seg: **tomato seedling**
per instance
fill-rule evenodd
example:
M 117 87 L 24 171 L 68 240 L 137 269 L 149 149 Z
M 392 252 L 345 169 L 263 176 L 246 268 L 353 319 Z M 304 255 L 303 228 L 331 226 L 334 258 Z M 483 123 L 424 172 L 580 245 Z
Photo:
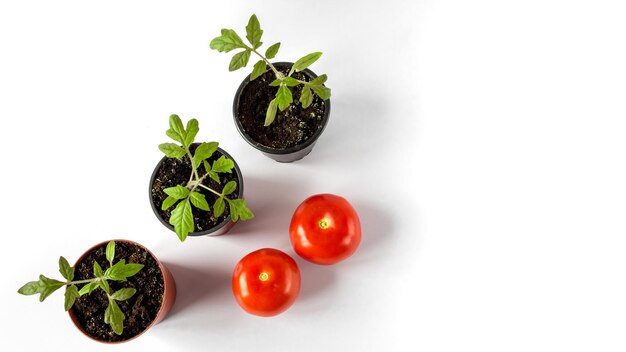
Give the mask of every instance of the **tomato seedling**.
M 251 314 L 264 317 L 269 317 L 277 315 L 288 309 L 295 301 L 299 293 L 301 284 L 301 275 L 296 262 L 288 255 L 280 250 L 269 248 L 265 248 L 250 253 L 242 258 L 235 267 L 232 278 L 232 285 L 233 293 L 239 305 L 246 311 Z
M 200 192 L 199 188 L 205 189 L 215 195 L 215 201 L 212 205 L 213 209 L 213 214 L 216 218 L 221 216 L 228 205 L 232 221 L 253 219 L 254 215 L 247 206 L 245 199 L 240 199 L 233 193 L 237 187 L 237 181 L 230 181 L 221 187 L 221 190 L 210 187 L 203 183 L 208 177 L 221 186 L 219 173 L 231 173 L 235 163 L 223 155 L 211 165 L 207 160 L 217 151 L 219 143 L 215 142 L 201 143 L 192 155 L 190 147 L 194 142 L 195 137 L 199 131 L 199 124 L 195 118 L 188 121 L 185 128 L 179 116 L 171 115 L 169 119 L 170 129 L 166 130 L 166 135 L 180 144 L 172 143 L 164 143 L 159 145 L 159 149 L 169 158 L 188 158 L 192 166 L 189 179 L 185 185 L 179 185 L 162 189 L 168 196 L 161 205 L 161 210 L 166 210 L 177 204 L 172 213 L 169 220 L 181 242 L 185 240 L 190 232 L 196 231 L 192 208 L 209 212 L 211 209 L 204 194 Z
M 222 52 L 229 52 L 235 49 L 243 49 L 232 57 L 229 67 L 229 71 L 234 71 L 247 66 L 252 52 L 260 58 L 254 65 L 250 78 L 251 81 L 262 75 L 269 66 L 276 78 L 269 85 L 279 87 L 274 98 L 270 102 L 266 111 L 265 126 L 269 126 L 274 120 L 276 116 L 277 108 L 282 111 L 288 108 L 293 102 L 291 87 L 304 85 L 299 101 L 304 109 L 310 106 L 313 101 L 313 94 L 317 95 L 324 100 L 328 100 L 331 95 L 331 90 L 323 84 L 327 81 L 327 75 L 323 74 L 309 82 L 303 81 L 292 77 L 292 73 L 303 71 L 320 58 L 322 54 L 321 52 L 314 52 L 304 56 L 295 62 L 287 75 L 279 71 L 269 60 L 274 58 L 280 47 L 280 42 L 274 44 L 267 48 L 264 55 L 257 50 L 262 44 L 261 39 L 263 32 L 256 15 L 252 14 L 246 27 L 246 37 L 250 45 L 249 47 L 233 29 L 222 29 L 220 36 L 213 39 L 210 43 L 210 48 Z
M 351 256 L 357 249 L 361 240 L 361 227 L 358 215 L 354 209 L 345 198 L 331 194 L 318 194 L 308 198 L 299 205 L 293 214 L 289 229 L 291 242 L 297 254 L 311 262 L 323 265 L 335 264 Z
M 110 241 L 106 248 L 106 257 L 108 261 L 108 268 L 104 271 L 97 261 L 93 262 L 94 278 L 74 281 L 74 269 L 62 255 L 59 260 L 59 271 L 66 280 L 65 282 L 48 278 L 43 275 L 39 275 L 39 280 L 29 282 L 19 289 L 18 293 L 25 295 L 31 295 L 40 294 L 39 301 L 44 301 L 50 294 L 66 285 L 65 296 L 65 310 L 68 311 L 74 304 L 77 298 L 100 288 L 107 294 L 108 304 L 104 314 L 104 322 L 109 324 L 117 335 L 121 335 L 123 331 L 123 323 L 125 316 L 116 302 L 128 300 L 136 293 L 136 288 L 123 288 L 114 292 L 110 288 L 109 280 L 118 281 L 125 281 L 139 272 L 145 266 L 142 264 L 126 263 L 124 258 L 113 265 L 115 253 L 115 241 Z M 84 284 L 79 290 L 76 285 Z

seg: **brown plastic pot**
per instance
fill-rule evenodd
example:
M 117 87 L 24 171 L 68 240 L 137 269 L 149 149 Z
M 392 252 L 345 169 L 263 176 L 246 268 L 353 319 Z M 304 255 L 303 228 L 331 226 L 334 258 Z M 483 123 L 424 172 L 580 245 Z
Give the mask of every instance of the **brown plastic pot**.
M 118 341 L 105 341 L 88 334 L 79 323 L 72 308 L 68 312 L 70 317 L 76 328 L 86 336 L 91 339 L 98 342 L 108 344 L 117 344 L 130 341 L 142 335 L 153 326 L 162 321 L 167 315 L 169 313 L 175 302 L 176 296 L 176 283 L 171 273 L 163 263 L 159 261 L 157 257 L 143 245 L 130 240 L 124 240 L 116 239 L 114 240 L 117 244 L 123 242 L 137 246 L 146 251 L 157 263 L 163 278 L 164 290 L 161 305 L 154 320 L 141 332 L 127 339 Z M 86 256 L 92 251 L 101 247 L 105 247 L 111 241 L 106 241 L 95 245 L 83 253 L 79 259 L 75 263 L 74 268 L 83 261 Z
M 237 222 L 232 221 L 230 217 L 226 217 L 223 221 L 208 229 L 201 231 L 190 232 L 188 235 L 193 237 L 206 235 L 211 236 L 216 236 L 226 234 Z M 159 210 L 159 206 L 154 203 L 152 199 L 152 189 L 157 173 L 164 161 L 168 159 L 167 157 L 163 157 L 156 166 L 151 176 L 149 184 L 149 198 L 152 210 L 155 215 L 163 225 L 172 231 L 174 231 L 174 227 L 167 220 L 160 216 Z M 243 198 L 244 184 L 242 173 L 235 159 L 222 149 L 218 147 L 217 150 L 218 153 L 233 161 L 234 165 L 234 172 L 237 176 L 237 187 L 238 189 L 237 198 Z M 194 145 L 198 145 L 200 143 L 194 143 Z
M 276 161 L 286 163 L 296 161 L 301 159 L 308 155 L 312 150 L 317 140 L 325 129 L 329 119 L 330 111 L 330 99 L 325 101 L 325 109 L 321 127 L 308 139 L 300 144 L 295 146 L 283 149 L 270 148 L 258 142 L 247 133 L 238 117 L 239 103 L 243 90 L 250 81 L 251 75 L 248 75 L 242 82 L 236 91 L 233 103 L 233 118 L 237 129 L 239 133 L 246 142 L 266 156 Z M 277 62 L 272 64 L 279 68 L 290 68 L 294 64 L 290 62 Z M 308 69 L 300 71 L 304 74 L 311 80 L 317 77 L 315 73 Z

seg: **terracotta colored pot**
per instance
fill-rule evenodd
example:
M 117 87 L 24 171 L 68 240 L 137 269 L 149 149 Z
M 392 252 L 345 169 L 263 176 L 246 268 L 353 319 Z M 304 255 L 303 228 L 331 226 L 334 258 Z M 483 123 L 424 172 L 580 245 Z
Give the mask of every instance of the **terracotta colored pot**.
M 137 246 L 146 251 L 157 263 L 162 275 L 164 287 L 162 302 L 155 318 L 143 331 L 125 340 L 117 341 L 104 341 L 88 334 L 79 323 L 75 315 L 73 308 L 68 311 L 70 317 L 75 326 L 86 336 L 95 341 L 107 344 L 115 344 L 127 342 L 136 338 L 143 334 L 153 326 L 157 324 L 165 318 L 173 306 L 176 298 L 176 283 L 171 273 L 163 263 L 159 261 L 155 255 L 145 247 L 142 245 L 133 241 L 115 239 L 116 244 L 124 242 L 133 245 Z M 95 245 L 83 253 L 79 259 L 75 262 L 74 269 L 78 266 L 90 252 L 101 247 L 105 247 L 111 241 L 106 241 Z

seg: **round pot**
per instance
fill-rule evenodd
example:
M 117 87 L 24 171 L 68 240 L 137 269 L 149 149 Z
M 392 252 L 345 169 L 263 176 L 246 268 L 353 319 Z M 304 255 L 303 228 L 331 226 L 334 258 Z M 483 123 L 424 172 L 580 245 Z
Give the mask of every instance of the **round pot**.
M 303 158 L 311 152 L 317 140 L 321 135 L 327 124 L 330 112 L 330 99 L 324 101 L 325 107 L 320 127 L 315 131 L 313 135 L 301 143 L 289 148 L 279 149 L 266 146 L 255 140 L 245 130 L 239 117 L 239 107 L 241 95 L 244 89 L 250 81 L 250 75 L 248 75 L 240 85 L 236 92 L 233 104 L 233 115 L 235 124 L 238 131 L 245 141 L 268 157 L 279 162 L 292 162 Z M 284 68 L 288 69 L 294 64 L 289 62 L 278 62 L 273 64 L 277 69 Z M 315 73 L 308 69 L 300 71 L 311 80 L 317 77 Z M 279 123 L 278 119 L 272 123 Z M 294 97 L 294 103 L 297 101 Z
M 166 219 L 161 216 L 160 211 L 161 204 L 154 204 L 152 189 L 159 170 L 164 162 L 170 158 L 163 157 L 153 171 L 149 184 L 149 197 L 152 210 L 155 215 L 163 225 L 172 231 L 174 231 L 174 227 Z M 213 236 L 222 235 L 228 232 L 236 223 L 231 220 L 230 216 L 226 216 L 223 220 L 214 226 L 204 230 L 189 233 L 188 236 L 205 236 L 203 235 Z M 243 189 L 244 191 L 243 177 L 240 169 L 236 161 L 226 152 L 222 149 L 218 147 L 217 152 L 218 153 L 233 161 L 234 165 L 233 172 L 236 176 L 238 194 L 237 192 L 237 198 L 243 198 Z M 201 143 L 193 143 L 192 146 L 197 146 Z
M 163 292 L 161 301 L 153 320 L 144 328 L 140 331 L 134 334 L 128 336 L 124 336 L 130 327 L 128 324 L 129 318 L 128 312 L 122 309 L 127 318 L 124 321 L 124 332 L 120 340 L 113 341 L 109 341 L 97 336 L 90 334 L 81 323 L 75 310 L 78 302 L 68 311 L 70 317 L 75 326 L 86 336 L 93 340 L 103 343 L 110 344 L 114 344 L 126 342 L 134 339 L 141 335 L 165 318 L 174 304 L 176 297 L 176 284 L 172 275 L 165 265 L 158 260 L 155 255 L 145 247 L 135 242 L 128 240 L 116 240 L 116 255 L 114 260 L 114 264 L 123 259 L 129 260 L 128 256 L 120 257 L 117 255 L 120 244 L 134 246 L 139 248 L 139 252 L 144 252 L 156 262 L 163 285 Z M 74 267 L 77 271 L 79 266 L 92 252 L 100 250 L 104 251 L 110 241 L 105 241 L 92 247 L 84 253 L 75 263 Z M 145 293 L 145 287 L 137 286 L 135 287 L 137 291 L 134 296 L 129 299 L 130 302 L 135 298 Z M 108 266 L 108 261 L 98 261 L 104 271 Z M 128 286 L 137 275 L 129 278 L 124 284 Z M 96 291 L 81 297 L 79 300 L 87 299 Z M 91 268 L 94 263 L 87 263 Z M 135 301 L 134 305 L 138 305 L 138 301 Z M 141 270 L 147 270 L 146 266 Z

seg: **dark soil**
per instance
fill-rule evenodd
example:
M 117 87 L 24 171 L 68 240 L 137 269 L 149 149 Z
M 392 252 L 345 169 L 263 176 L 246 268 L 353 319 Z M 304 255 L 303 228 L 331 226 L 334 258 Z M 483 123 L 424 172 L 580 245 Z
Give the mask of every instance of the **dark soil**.
M 266 147 L 277 149 L 287 149 L 301 144 L 313 136 L 318 129 L 322 128 L 325 109 L 325 102 L 315 94 L 312 104 L 304 110 L 299 100 L 303 86 L 290 87 L 294 101 L 288 108 L 283 111 L 278 110 L 275 121 L 269 126 L 265 127 L 264 123 L 267 109 L 271 100 L 275 97 L 278 88 L 268 85 L 277 78 L 270 68 L 264 74 L 249 83 L 242 89 L 238 104 L 237 117 L 249 138 Z M 292 74 L 294 78 L 308 82 L 313 79 L 302 72 Z M 292 65 L 275 65 L 278 70 L 287 75 Z
M 151 193 L 152 201 L 158 210 L 159 216 L 167 222 L 176 206 L 175 204 L 167 210 L 161 211 L 161 204 L 168 197 L 162 189 L 179 185 L 186 185 L 189 179 L 191 172 L 191 163 L 186 155 L 180 160 L 173 158 L 168 158 L 164 160 L 157 172 L 154 182 L 151 186 Z M 219 217 L 214 217 L 212 209 L 216 196 L 209 191 L 199 187 L 196 190 L 205 195 L 207 201 L 211 208 L 209 212 L 193 207 L 193 211 L 195 227 L 194 232 L 200 232 L 211 228 L 219 224 L 230 216 L 229 207 L 227 206 L 223 214 Z M 226 183 L 232 180 L 237 182 L 237 187 L 233 193 L 238 194 L 240 186 L 238 180 L 238 176 L 234 167 L 232 173 L 219 173 L 221 183 L 219 184 L 208 177 L 201 183 L 208 187 L 220 191 Z M 208 160 L 210 165 L 222 155 L 218 149 Z M 199 176 L 202 177 L 206 172 L 203 166 L 198 167 Z M 195 143 L 189 148 L 193 154 L 199 143 Z
M 127 340 L 141 333 L 153 322 L 160 308 L 164 291 L 164 284 L 162 274 L 155 259 L 144 249 L 133 244 L 122 242 L 116 242 L 114 264 L 123 258 L 128 263 L 137 263 L 145 265 L 137 274 L 129 278 L 125 282 L 109 281 L 112 293 L 122 288 L 134 288 L 138 291 L 129 300 L 117 302 L 120 308 L 125 315 L 123 335 L 115 334 L 109 324 L 104 324 L 104 315 L 108 302 L 107 295 L 102 289 L 98 289 L 77 299 L 72 309 L 78 322 L 83 328 L 85 332 L 96 339 L 111 342 Z M 80 263 L 76 265 L 74 281 L 93 278 L 93 267 L 96 260 L 104 271 L 110 266 L 105 255 L 106 244 L 88 253 Z

